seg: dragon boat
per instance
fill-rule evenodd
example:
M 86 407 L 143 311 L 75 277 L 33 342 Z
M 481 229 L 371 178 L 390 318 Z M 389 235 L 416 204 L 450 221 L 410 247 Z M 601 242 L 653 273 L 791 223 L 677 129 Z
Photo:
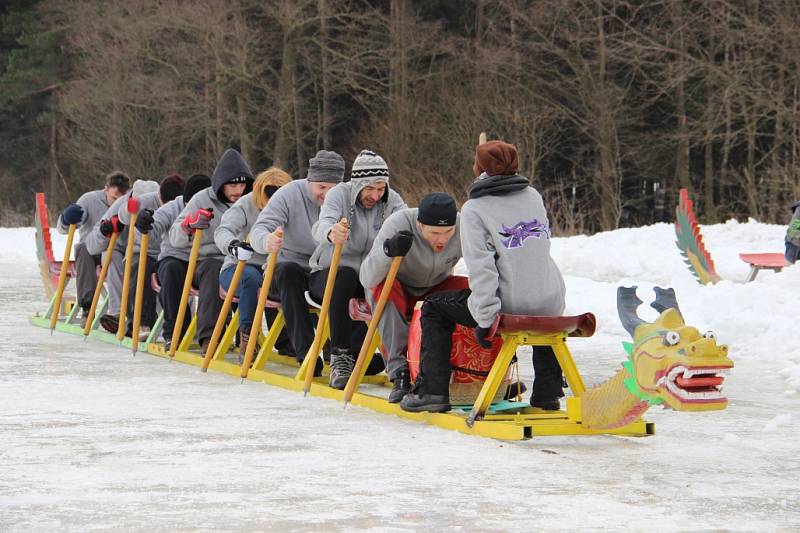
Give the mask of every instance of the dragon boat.
M 594 335 L 597 319 L 591 312 L 574 316 L 544 317 L 501 314 L 494 324 L 494 342 L 497 348 L 487 362 L 486 353 L 473 356 L 465 350 L 463 342 L 454 342 L 455 359 L 482 360 L 486 366 L 472 398 L 447 413 L 410 413 L 387 401 L 390 385 L 385 375 L 366 376 L 366 364 L 356 376 L 356 388 L 350 404 L 468 434 L 504 440 L 520 440 L 549 435 L 596 435 L 653 436 L 655 425 L 642 419 L 649 407 L 660 406 L 678 411 L 707 411 L 724 409 L 728 404 L 721 387 L 733 366 L 727 346 L 718 344 L 714 334 L 686 324 L 672 289 L 655 288 L 655 298 L 651 305 L 660 315 L 650 324 L 637 316 L 637 308 L 643 303 L 636 294 L 636 287 L 619 287 L 617 297 L 618 315 L 633 341 L 623 344 L 627 357 L 614 376 L 592 388 L 587 388 L 567 344 Z M 306 357 L 303 365 L 275 350 L 276 341 L 285 323 L 278 303 L 268 301 L 267 305 L 278 308 L 278 316 L 265 335 L 259 334 L 260 348 L 251 366 L 234 349 L 239 318 L 234 310 L 207 365 L 211 370 L 293 391 L 303 391 L 307 366 L 314 358 Z M 519 401 L 504 400 L 502 393 L 518 349 L 525 346 L 550 346 L 558 359 L 569 391 L 562 411 L 544 411 Z M 37 249 L 44 287 L 51 300 L 47 310 L 30 318 L 33 325 L 49 329 L 56 313 L 55 331 L 84 337 L 84 330 L 80 325 L 74 297 L 66 295 L 56 306 L 55 283 L 62 266 L 54 259 L 44 195 L 37 195 L 36 229 Z M 161 313 L 147 340 L 140 344 L 139 352 L 204 368 L 204 355 L 193 341 L 195 333 L 195 317 L 172 355 L 158 341 L 163 317 Z M 327 386 L 328 365 L 324 365 L 322 375 L 315 378 L 306 391 L 314 396 L 345 401 L 345 392 Z M 135 347 L 128 336 L 119 341 L 116 335 L 100 330 L 99 318 L 94 319 L 85 337 L 129 349 Z M 350 313 L 354 319 L 369 321 L 372 313 L 365 301 L 352 300 Z M 368 348 L 369 357 L 379 357 L 380 338 L 375 334 Z M 101 316 L 107 303 L 102 297 L 95 317 Z M 309 312 L 319 312 L 318 308 L 310 305 Z

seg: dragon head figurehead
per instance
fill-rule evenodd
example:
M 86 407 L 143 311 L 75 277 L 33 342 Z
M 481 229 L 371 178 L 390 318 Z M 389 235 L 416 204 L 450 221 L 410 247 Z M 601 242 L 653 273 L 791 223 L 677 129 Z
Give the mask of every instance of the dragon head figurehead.
M 700 411 L 724 409 L 727 405 L 727 399 L 722 393 L 722 387 L 725 377 L 733 366 L 733 362 L 728 356 L 728 346 L 717 344 L 715 335 L 711 332 L 702 333 L 696 328 L 685 324 L 672 289 L 655 288 L 656 300 L 650 305 L 661 313 L 653 323 L 644 322 L 635 312 L 642 301 L 637 298 L 635 287 L 620 287 L 618 291 L 618 311 L 623 325 L 633 338 L 633 343 L 624 343 L 630 358 L 623 364 L 627 374 L 624 381 L 627 389 L 641 400 L 653 405 L 661 404 L 672 409 L 684 411 Z

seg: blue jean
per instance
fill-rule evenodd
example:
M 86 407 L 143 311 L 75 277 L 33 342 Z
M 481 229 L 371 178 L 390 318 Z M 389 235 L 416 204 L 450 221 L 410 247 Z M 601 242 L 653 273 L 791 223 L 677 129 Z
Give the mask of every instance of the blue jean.
M 263 276 L 261 270 L 255 266 L 247 264 L 244 270 L 235 294 L 239 299 L 238 306 L 240 327 L 244 330 L 248 331 L 251 329 L 254 315 L 257 304 L 258 292 L 262 283 Z M 235 269 L 235 265 L 231 265 L 220 272 L 219 277 L 219 283 L 226 291 L 230 286 Z

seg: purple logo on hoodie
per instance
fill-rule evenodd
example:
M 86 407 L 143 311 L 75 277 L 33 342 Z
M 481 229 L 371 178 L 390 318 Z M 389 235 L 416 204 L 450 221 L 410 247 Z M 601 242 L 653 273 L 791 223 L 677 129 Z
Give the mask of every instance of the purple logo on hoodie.
M 549 239 L 551 235 L 550 230 L 546 223 L 540 223 L 537 219 L 527 222 L 522 221 L 509 228 L 503 224 L 499 234 L 505 238 L 500 242 L 508 249 L 522 248 L 525 240 L 531 237 L 539 238 L 543 237 Z

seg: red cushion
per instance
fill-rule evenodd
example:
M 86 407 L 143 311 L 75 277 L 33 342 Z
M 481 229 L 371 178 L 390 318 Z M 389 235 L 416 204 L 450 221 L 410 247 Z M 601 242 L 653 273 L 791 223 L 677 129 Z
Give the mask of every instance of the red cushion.
M 529 332 L 533 334 L 543 335 L 564 332 L 573 337 L 589 337 L 593 335 L 596 329 L 596 317 L 591 313 L 585 313 L 575 316 L 559 316 L 555 317 L 543 316 L 533 316 L 506 314 L 501 314 L 499 318 L 498 331 L 504 333 Z

